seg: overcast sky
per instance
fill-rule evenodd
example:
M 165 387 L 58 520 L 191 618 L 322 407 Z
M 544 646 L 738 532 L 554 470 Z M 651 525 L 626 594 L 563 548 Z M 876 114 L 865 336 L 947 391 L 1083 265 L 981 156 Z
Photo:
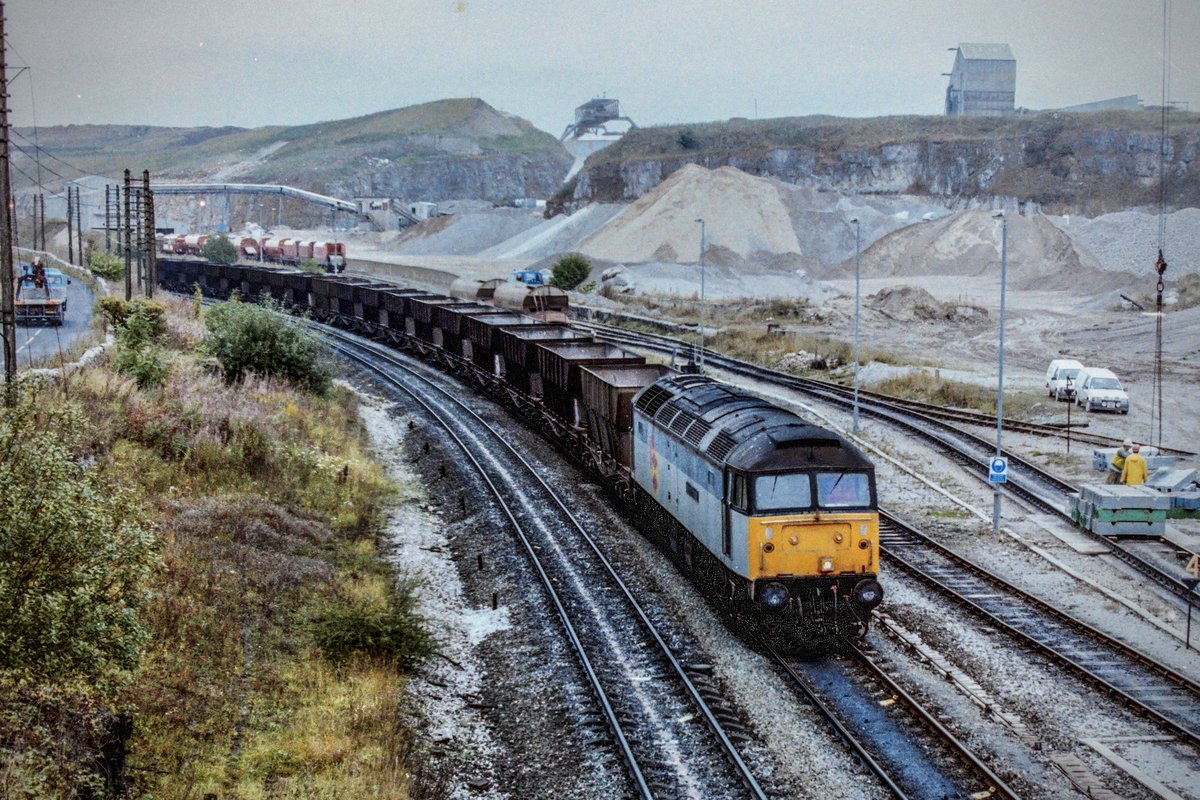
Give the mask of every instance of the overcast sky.
M 13 124 L 37 124 L 110 123 L 188 126 L 295 124 L 350 117 L 441 98 L 477 96 L 558 136 L 572 118 L 574 106 L 602 93 L 621 99 L 623 110 L 639 124 L 816 114 L 859 116 L 942 113 L 951 48 L 960 42 L 1008 42 L 1017 60 L 1017 105 L 1044 109 L 1134 93 L 1157 105 L 1162 95 L 1162 0 L 910 0 L 901 3 L 884 0 L 689 0 L 224 0 L 10 0 L 6 3 L 10 77 L 20 65 L 33 68 L 11 82 Z M 1170 0 L 1172 56 L 1169 97 L 1200 111 L 1200 1 Z

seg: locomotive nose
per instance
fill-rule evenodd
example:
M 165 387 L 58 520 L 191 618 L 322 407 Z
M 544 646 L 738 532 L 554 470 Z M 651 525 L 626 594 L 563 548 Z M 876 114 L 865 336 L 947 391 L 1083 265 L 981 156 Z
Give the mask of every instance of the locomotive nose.
M 852 592 L 852 596 L 855 603 L 864 610 L 869 611 L 875 608 L 883 601 L 883 588 L 875 579 L 864 579 L 856 584 Z

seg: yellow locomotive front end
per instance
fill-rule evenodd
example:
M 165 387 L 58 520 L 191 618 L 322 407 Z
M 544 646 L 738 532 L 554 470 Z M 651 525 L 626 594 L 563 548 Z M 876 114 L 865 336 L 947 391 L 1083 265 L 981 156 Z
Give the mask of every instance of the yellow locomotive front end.
M 747 576 L 754 596 L 767 614 L 795 615 L 816 633 L 845 633 L 866 627 L 870 612 L 882 601 L 882 589 L 877 581 L 879 550 L 879 521 L 874 492 L 873 469 L 865 465 L 848 468 L 807 470 L 746 476 L 747 492 L 746 543 L 749 555 Z

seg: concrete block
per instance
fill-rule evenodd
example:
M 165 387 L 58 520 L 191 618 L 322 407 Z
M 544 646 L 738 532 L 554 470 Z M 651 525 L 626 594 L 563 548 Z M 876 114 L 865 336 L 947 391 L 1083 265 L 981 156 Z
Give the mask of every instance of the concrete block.
M 1108 536 L 1159 536 L 1165 533 L 1166 527 L 1165 520 L 1150 523 L 1134 522 L 1104 522 L 1094 519 L 1089 529 L 1098 534 Z
M 1176 492 L 1194 490 L 1198 474 L 1196 469 L 1161 468 L 1154 471 L 1145 484 L 1161 492 Z
M 1080 486 L 1082 498 L 1096 508 L 1113 509 L 1135 508 L 1152 509 L 1166 509 L 1170 507 L 1170 500 L 1168 496 L 1143 486 L 1107 485 L 1087 485 Z

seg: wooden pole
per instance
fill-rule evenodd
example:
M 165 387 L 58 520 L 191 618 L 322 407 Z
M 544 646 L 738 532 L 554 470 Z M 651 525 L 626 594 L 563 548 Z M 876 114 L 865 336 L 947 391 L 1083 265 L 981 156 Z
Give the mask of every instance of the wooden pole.
M 124 174 L 124 247 L 125 273 L 125 300 L 130 301 L 132 297 L 132 236 L 130 215 L 131 211 L 130 204 L 131 176 L 130 169 L 125 169 Z
M 5 380 L 4 402 L 7 407 L 13 407 L 16 403 L 16 378 L 17 366 L 13 254 L 12 250 L 10 160 L 8 111 L 8 83 L 6 69 L 6 50 L 4 26 L 4 4 L 0 1 L 0 328 L 3 340 Z
M 66 214 L 67 218 L 68 234 L 68 263 L 75 264 L 74 251 L 74 229 L 73 192 L 70 184 L 66 185 L 67 198 L 67 210 Z

